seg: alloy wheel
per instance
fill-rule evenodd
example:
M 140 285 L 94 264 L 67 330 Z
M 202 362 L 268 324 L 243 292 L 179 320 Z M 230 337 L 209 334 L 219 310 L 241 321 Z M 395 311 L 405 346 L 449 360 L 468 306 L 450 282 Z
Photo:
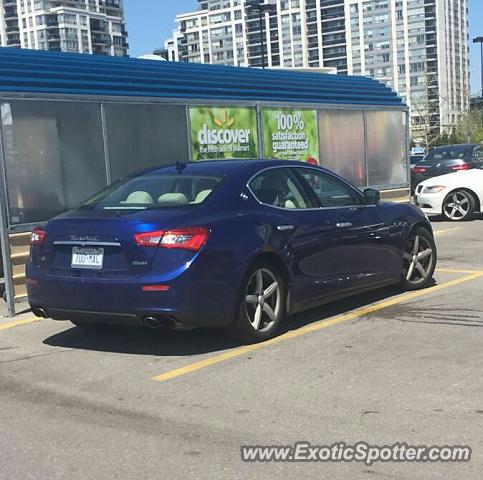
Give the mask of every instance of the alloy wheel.
M 404 254 L 404 274 L 406 279 L 410 284 L 417 285 L 423 283 L 432 275 L 433 265 L 433 249 L 431 244 L 425 236 L 416 234 L 415 236 L 408 241 L 405 253 Z
M 282 306 L 282 296 L 280 286 L 275 275 L 269 270 L 265 268 L 259 268 L 253 273 L 248 282 L 245 301 L 247 317 L 253 329 L 260 332 L 264 332 L 270 329 L 279 317 Z
M 444 212 L 447 217 L 452 220 L 460 220 L 464 218 L 469 214 L 471 207 L 471 202 L 469 197 L 467 193 L 463 191 L 458 191 L 451 194 L 447 199 L 444 206 Z

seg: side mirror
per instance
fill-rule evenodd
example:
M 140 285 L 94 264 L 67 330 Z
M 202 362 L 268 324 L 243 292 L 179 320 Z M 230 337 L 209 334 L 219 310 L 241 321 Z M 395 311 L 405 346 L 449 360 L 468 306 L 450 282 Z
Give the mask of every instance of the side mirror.
M 367 205 L 376 205 L 379 203 L 380 199 L 380 192 L 377 190 L 369 188 L 368 188 L 363 191 L 365 203 Z

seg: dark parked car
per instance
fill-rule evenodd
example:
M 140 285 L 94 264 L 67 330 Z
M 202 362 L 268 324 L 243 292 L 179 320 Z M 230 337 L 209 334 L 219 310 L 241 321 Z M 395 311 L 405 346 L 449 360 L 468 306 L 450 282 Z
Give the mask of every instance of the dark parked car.
M 410 155 L 410 169 L 412 170 L 415 166 L 418 163 L 424 159 L 424 155 L 422 154 L 418 154 L 416 155 Z
M 105 322 L 156 327 L 188 328 L 195 326 L 227 327 L 246 341 L 260 341 L 274 336 L 287 314 L 390 284 L 399 284 L 406 289 L 423 288 L 430 282 L 436 265 L 436 251 L 430 223 L 417 206 L 379 202 L 378 191 L 368 189 L 364 193 L 330 171 L 299 162 L 234 160 L 195 163 L 158 168 L 125 178 L 108 187 L 76 209 L 57 217 L 32 233 L 30 260 L 26 268 L 29 302 L 35 314 L 59 320 L 70 320 L 82 328 Z
M 413 192 L 418 184 L 426 179 L 463 170 L 468 170 L 474 168 L 480 168 L 483 163 L 483 145 L 473 144 L 462 144 L 460 145 L 452 145 L 435 148 L 420 162 L 415 165 L 411 170 L 411 184 Z

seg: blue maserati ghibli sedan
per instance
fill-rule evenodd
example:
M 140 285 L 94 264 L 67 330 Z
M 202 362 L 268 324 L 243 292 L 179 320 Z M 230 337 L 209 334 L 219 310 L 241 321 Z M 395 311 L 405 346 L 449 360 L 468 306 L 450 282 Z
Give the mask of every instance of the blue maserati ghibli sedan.
M 76 325 L 87 328 L 102 324 L 120 324 L 187 329 L 199 326 L 225 327 L 246 342 L 262 341 L 276 335 L 288 314 L 380 287 L 397 284 L 406 289 L 418 289 L 429 285 L 436 267 L 437 254 L 431 226 L 424 214 L 416 207 L 408 204 L 380 203 L 377 190 L 368 189 L 363 192 L 330 171 L 300 162 L 269 160 L 223 160 L 160 167 L 126 177 L 109 186 L 77 208 L 55 218 L 32 232 L 30 258 L 26 270 L 29 302 L 35 315 L 58 320 L 70 320 Z

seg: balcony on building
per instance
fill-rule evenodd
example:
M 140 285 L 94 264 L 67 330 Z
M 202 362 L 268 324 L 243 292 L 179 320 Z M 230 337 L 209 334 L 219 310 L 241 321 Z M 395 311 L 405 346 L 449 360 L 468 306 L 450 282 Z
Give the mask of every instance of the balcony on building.
M 96 19 L 91 19 L 90 22 L 91 31 L 93 32 L 106 33 L 109 31 L 109 24 L 107 21 Z
M 7 34 L 7 36 L 10 34 L 18 33 L 20 32 L 18 24 L 15 25 L 7 26 L 5 30 Z
M 19 47 L 21 46 L 20 35 L 18 34 L 14 34 L 8 35 L 7 33 L 7 45 L 10 46 L 15 47 Z
M 49 45 L 52 41 L 53 43 L 61 41 L 60 40 L 60 36 L 59 32 L 52 31 L 47 33 L 47 40 L 49 43 Z
M 119 0 L 105 0 L 102 4 L 103 8 L 102 9 L 108 16 L 119 17 L 123 16 L 122 15 L 122 8 L 121 4 Z
M 107 45 L 110 46 L 112 42 L 111 36 L 109 34 L 105 34 L 93 33 L 91 37 L 92 43 L 94 45 L 98 45 L 103 46 Z
M 94 45 L 93 43 L 93 54 L 100 55 L 110 55 L 110 48 L 100 45 Z
M 16 6 L 8 6 L 10 7 L 4 6 L 4 16 L 5 20 L 14 19 L 18 18 L 18 14 Z

